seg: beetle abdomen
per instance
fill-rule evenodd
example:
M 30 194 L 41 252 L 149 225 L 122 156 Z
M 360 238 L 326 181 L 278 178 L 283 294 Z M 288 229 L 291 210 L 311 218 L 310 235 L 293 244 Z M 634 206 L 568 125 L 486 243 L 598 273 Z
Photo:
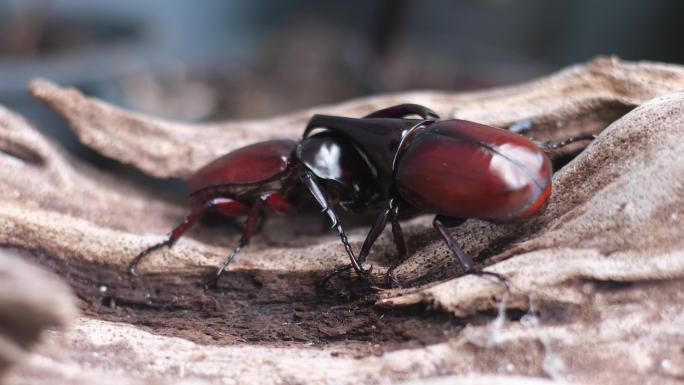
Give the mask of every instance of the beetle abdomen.
M 290 163 L 290 158 L 296 146 L 296 142 L 289 140 L 274 140 L 257 143 L 243 147 L 227 154 L 209 163 L 197 171 L 189 180 L 189 193 L 193 194 L 201 190 L 212 187 L 221 186 L 228 187 L 261 183 L 277 177 L 286 172 Z
M 500 222 L 518 220 L 534 215 L 544 207 L 551 192 L 551 164 L 547 156 L 533 143 L 524 137 L 501 129 L 463 120 L 447 120 L 432 124 L 418 133 L 399 160 L 395 176 L 396 185 L 401 196 L 411 204 L 421 209 L 452 217 L 467 218 L 477 218 Z

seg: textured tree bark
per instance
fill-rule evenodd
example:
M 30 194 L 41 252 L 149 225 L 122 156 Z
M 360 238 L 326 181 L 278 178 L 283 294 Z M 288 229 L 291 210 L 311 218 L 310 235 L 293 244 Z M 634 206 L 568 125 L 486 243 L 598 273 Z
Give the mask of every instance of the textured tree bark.
M 157 177 L 186 176 L 206 161 L 245 144 L 270 138 L 297 137 L 312 112 L 357 116 L 396 103 L 421 103 L 445 116 L 469 119 L 504 127 L 523 118 L 535 123 L 530 135 L 542 140 L 558 140 L 582 133 L 598 133 L 598 138 L 554 176 L 551 204 L 539 218 L 513 225 L 497 225 L 471 220 L 451 231 L 467 253 L 479 257 L 480 263 L 510 279 L 510 291 L 489 279 L 462 275 L 433 231 L 428 216 L 403 221 L 412 257 L 396 273 L 407 288 L 377 292 L 347 275 L 335 281 L 332 292 L 316 292 L 314 282 L 321 274 L 345 259 L 335 234 L 320 233 L 309 216 L 273 218 L 230 269 L 217 290 L 204 291 L 202 279 L 240 237 L 234 230 L 203 228 L 170 249 L 155 252 L 141 264 L 142 277 L 128 277 L 124 267 L 135 253 L 160 239 L 183 215 L 185 209 L 156 199 L 137 186 L 116 179 L 70 158 L 17 114 L 0 108 L 0 244 L 24 250 L 27 258 L 58 272 L 79 297 L 83 315 L 64 331 L 52 331 L 34 353 L 7 373 L 6 383 L 246 383 L 385 383 L 431 379 L 434 384 L 457 380 L 475 384 L 552 382 L 618 384 L 675 383 L 684 378 L 684 239 L 681 234 L 684 211 L 684 91 L 684 67 L 653 63 L 627 63 L 604 57 L 519 86 L 470 93 L 420 92 L 375 96 L 264 120 L 192 125 L 169 122 L 126 111 L 43 80 L 32 83 L 30 92 L 63 115 L 83 142 L 107 156 Z M 382 235 L 372 251 L 373 279 L 378 283 L 394 252 L 389 233 Z M 361 226 L 350 231 L 352 245 L 358 250 L 368 227 Z

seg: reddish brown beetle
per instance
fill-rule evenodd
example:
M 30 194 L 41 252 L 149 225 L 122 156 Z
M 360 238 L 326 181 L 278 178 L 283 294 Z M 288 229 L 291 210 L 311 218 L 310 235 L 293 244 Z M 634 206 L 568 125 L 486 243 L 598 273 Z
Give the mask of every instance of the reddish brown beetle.
M 332 223 L 332 227 L 339 235 L 351 262 L 351 266 L 361 275 L 368 275 L 357 261 L 333 206 L 337 204 L 348 209 L 367 207 L 376 190 L 372 177 L 363 157 L 349 141 L 333 133 L 319 133 L 298 143 L 291 140 L 275 140 L 257 143 L 238 149 L 211 162 L 196 172 L 189 180 L 189 200 L 193 211 L 177 226 L 171 231 L 165 240 L 147 248 L 132 259 L 128 269 L 132 275 L 137 275 L 136 268 L 140 260 L 150 252 L 165 246 L 170 247 L 207 213 L 216 212 L 229 217 L 247 216 L 242 236 L 238 244 L 219 269 L 210 285 L 214 284 L 228 265 L 253 236 L 266 208 L 279 213 L 290 213 L 303 203 L 308 203 L 306 196 L 312 197 Z M 334 193 L 335 201 L 331 202 L 327 197 Z M 308 166 L 315 167 L 316 176 Z M 305 162 L 299 156 L 305 157 Z
M 541 147 L 522 136 L 501 129 L 463 120 L 438 120 L 437 114 L 425 107 L 413 104 L 403 104 L 374 112 L 362 118 L 315 115 L 309 122 L 299 143 L 287 140 L 262 142 L 236 150 L 204 166 L 190 179 L 190 200 L 194 210 L 164 241 L 146 249 L 132 260 L 130 270 L 134 275 L 137 262 L 153 249 L 174 244 L 205 212 L 215 211 L 228 216 L 247 216 L 244 231 L 238 245 L 216 274 L 216 280 L 239 251 L 249 242 L 266 207 L 278 212 L 291 212 L 302 199 L 302 185 L 323 210 L 340 236 L 351 263 L 337 268 L 323 277 L 323 283 L 336 274 L 352 268 L 363 277 L 370 272 L 362 267 L 373 244 L 389 220 L 399 255 L 387 271 L 387 284 L 397 283 L 393 271 L 409 255 L 398 218 L 399 211 L 436 213 L 433 224 L 466 273 L 498 275 L 477 270 L 471 258 L 461 250 L 446 228 L 462 223 L 466 218 L 476 218 L 500 223 L 524 220 L 539 213 L 546 205 L 551 193 L 551 162 Z M 353 211 L 380 208 L 380 212 L 356 258 L 334 211 L 335 205 Z M 587 138 L 574 138 L 560 145 Z M 546 144 L 546 149 L 559 147 Z M 415 114 L 419 119 L 408 119 Z
M 468 218 L 476 218 L 500 223 L 519 221 L 535 215 L 545 207 L 551 194 L 552 169 L 550 160 L 539 146 L 522 136 L 500 129 L 468 121 L 461 120 L 403 119 L 406 115 L 420 113 L 436 119 L 436 114 L 422 106 L 412 105 L 400 105 L 376 112 L 362 119 L 317 115 L 312 118 L 304 134 L 304 138 L 316 129 L 331 131 L 345 136 L 366 156 L 379 182 L 384 207 L 371 229 L 358 256 L 359 263 L 364 263 L 372 245 L 381 233 L 387 222 L 391 222 L 394 241 L 399 254 L 387 271 L 386 279 L 388 284 L 397 283 L 393 271 L 409 255 L 398 218 L 399 212 L 404 210 L 436 213 L 433 225 L 466 273 L 479 273 L 470 257 L 463 252 L 448 232 L 447 227 L 458 225 Z M 352 266 L 347 265 L 339 267 L 327 275 L 323 281 Z

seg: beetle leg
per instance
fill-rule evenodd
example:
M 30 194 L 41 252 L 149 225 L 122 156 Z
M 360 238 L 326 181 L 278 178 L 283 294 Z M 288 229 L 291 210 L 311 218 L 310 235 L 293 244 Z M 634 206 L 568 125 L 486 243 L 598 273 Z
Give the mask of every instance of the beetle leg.
M 483 271 L 475 267 L 472 258 L 463 252 L 451 235 L 447 231 L 445 223 L 452 225 L 463 223 L 463 219 L 450 218 L 438 215 L 434 219 L 433 224 L 434 228 L 438 231 L 452 253 L 458 260 L 462 268 L 466 274 L 487 275 L 495 277 L 504 283 L 507 281 L 505 277 L 497 273 L 485 271 Z
M 196 209 L 186 216 L 184 220 L 170 232 L 165 240 L 147 248 L 134 257 L 131 261 L 128 268 L 130 274 L 134 276 L 138 275 L 136 269 L 139 262 L 144 256 L 155 250 L 166 246 L 171 247 L 179 239 L 209 210 L 217 210 L 225 215 L 233 216 L 244 215 L 247 211 L 248 207 L 239 202 L 229 198 L 214 198 Z
M 229 256 L 225 260 L 212 279 L 207 283 L 207 287 L 216 287 L 218 280 L 228 266 L 234 259 L 241 250 L 243 248 L 248 245 L 252 237 L 256 232 L 258 224 L 262 216 L 262 208 L 264 203 L 268 201 L 268 194 L 264 194 L 258 199 L 256 199 L 249 212 L 245 221 L 243 233 L 237 245 Z
M 556 143 L 551 142 L 547 141 L 534 141 L 538 146 L 544 150 L 549 151 L 559 149 L 568 145 L 579 141 L 592 140 L 596 138 L 596 134 L 587 134 L 585 135 L 581 135 L 574 137 L 569 138 Z
M 584 135 L 580 135 L 566 139 L 556 143 L 548 141 L 532 140 L 536 145 L 546 151 L 550 151 L 558 149 L 579 141 L 590 140 L 594 140 L 597 136 L 594 134 L 586 134 Z M 533 118 L 526 118 L 515 122 L 508 127 L 509 131 L 519 134 L 523 134 L 532 130 L 535 124 Z
M 394 274 L 394 270 L 408 258 L 408 248 L 398 219 L 399 205 L 392 200 L 390 202 L 391 213 L 390 216 L 392 227 L 393 240 L 397 249 L 398 255 L 391 264 L 386 273 L 385 282 L 388 287 L 396 286 L 401 286 Z
M 322 288 L 326 286 L 328 281 L 335 276 L 341 273 L 352 269 L 354 267 L 350 264 L 346 264 L 346 265 L 337 266 L 332 270 L 327 273 L 318 281 L 316 286 L 319 288 Z
M 450 234 L 449 234 L 443 221 L 450 219 L 437 215 L 433 221 L 433 225 L 445 242 L 452 253 L 457 259 L 465 273 L 469 273 L 475 270 L 474 263 L 471 257 L 464 253 Z
M 426 120 L 437 120 L 440 118 L 438 114 L 432 110 L 422 105 L 406 103 L 407 104 L 400 104 L 376 111 L 365 116 L 362 118 L 404 118 L 410 115 L 417 115 Z
M 267 205 L 276 212 L 279 213 L 285 214 L 294 212 L 296 210 L 294 206 L 282 195 L 278 193 L 265 193 L 262 197 Z
M 359 261 L 364 262 L 368 255 L 372 246 L 383 231 L 386 225 L 388 218 L 391 213 L 391 209 L 388 207 L 381 211 L 363 243 L 361 250 L 359 254 Z
M 325 195 L 313 176 L 310 172 L 306 172 L 301 176 L 301 180 L 322 209 L 322 212 L 326 214 L 332 223 L 331 228 L 336 230 L 350 259 L 352 267 L 360 276 L 365 277 L 369 275 L 371 268 L 367 270 L 363 268 L 361 264 L 354 254 L 346 235 L 333 209 L 328 202 Z
M 388 207 L 381 211 L 364 241 L 360 252 L 358 258 L 359 263 L 363 264 L 365 261 L 373 244 L 382 232 L 385 226 L 392 210 Z M 350 263 L 347 265 L 339 266 L 327 273 L 324 277 L 319 280 L 317 285 L 321 287 L 325 286 L 329 280 L 339 273 L 349 270 L 353 267 Z

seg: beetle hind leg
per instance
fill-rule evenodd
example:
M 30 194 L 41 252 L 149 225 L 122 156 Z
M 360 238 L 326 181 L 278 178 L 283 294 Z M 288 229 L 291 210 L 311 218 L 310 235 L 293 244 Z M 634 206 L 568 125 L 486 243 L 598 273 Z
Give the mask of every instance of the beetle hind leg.
M 452 227 L 463 223 L 466 219 L 444 217 L 444 216 L 437 215 L 433 221 L 433 227 L 436 229 L 447 245 L 452 254 L 456 257 L 465 274 L 471 274 L 481 276 L 491 276 L 496 278 L 507 287 L 507 280 L 505 276 L 494 272 L 484 271 L 476 267 L 475 266 L 473 259 L 462 250 L 452 236 L 447 232 L 447 227 Z
M 365 239 L 357 259 L 360 264 L 364 263 L 370 251 L 370 249 L 385 227 L 388 219 L 391 214 L 391 209 L 387 207 L 381 211 Z M 339 274 L 352 268 L 351 263 L 346 265 L 340 266 L 329 272 L 322 278 L 318 281 L 317 287 L 324 287 L 330 279 Z
M 592 141 L 598 136 L 594 134 L 583 134 L 563 140 L 559 142 L 532 140 L 538 147 L 548 152 L 559 149 L 573 143 L 581 141 Z M 514 133 L 520 134 L 524 134 L 533 130 L 535 126 L 535 121 L 531 118 L 526 118 L 515 122 L 508 127 L 508 130 Z
M 559 142 L 539 141 L 534 141 L 537 146 L 546 151 L 551 151 L 559 149 L 564 147 L 570 144 L 581 141 L 591 141 L 598 137 L 594 134 L 587 134 L 585 135 L 580 135 L 563 140 Z

